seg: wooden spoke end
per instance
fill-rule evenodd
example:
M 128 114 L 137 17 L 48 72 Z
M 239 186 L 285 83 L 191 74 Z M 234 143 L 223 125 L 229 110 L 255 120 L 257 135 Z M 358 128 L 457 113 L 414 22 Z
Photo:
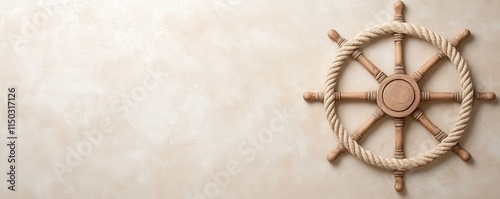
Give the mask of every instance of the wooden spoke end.
M 467 162 L 471 160 L 472 158 L 471 154 L 467 151 L 465 150 L 464 150 L 459 153 L 459 157 L 464 161 Z
M 332 163 L 336 161 L 340 156 L 341 155 L 342 155 L 345 150 L 346 149 L 342 146 L 344 145 L 339 144 L 334 150 L 327 154 L 327 157 L 326 157 L 328 161 Z
M 476 99 L 487 101 L 494 101 L 496 98 L 496 94 L 493 92 L 480 92 L 476 93 Z
M 400 192 L 404 190 L 404 181 L 403 177 L 396 177 L 394 187 L 397 192 Z
M 395 181 L 394 187 L 397 192 L 400 192 L 404 190 L 404 171 L 394 171 Z
M 323 92 L 305 92 L 303 95 L 303 99 L 309 102 L 323 102 L 324 98 L 324 96 Z
M 394 12 L 397 14 L 403 14 L 405 7 L 404 3 L 400 0 L 397 0 L 394 5 Z
M 452 43 L 456 48 L 459 45 L 461 44 L 459 43 L 465 40 L 470 37 L 470 30 L 468 29 L 464 29 L 463 31 L 458 34 L 454 41 L 452 41 Z
M 330 29 L 328 32 L 328 37 L 335 42 L 340 46 L 342 45 L 342 44 L 345 40 L 345 39 L 341 37 L 339 33 L 335 30 L 334 29 Z
M 394 5 L 395 20 L 402 21 L 403 21 L 403 13 L 405 9 L 405 5 L 404 4 L 401 0 L 397 0 Z
M 459 144 L 455 145 L 452 149 L 452 151 L 456 153 L 462 160 L 466 162 L 471 160 L 472 158 L 471 154 L 466 150 L 459 145 L 461 144 Z

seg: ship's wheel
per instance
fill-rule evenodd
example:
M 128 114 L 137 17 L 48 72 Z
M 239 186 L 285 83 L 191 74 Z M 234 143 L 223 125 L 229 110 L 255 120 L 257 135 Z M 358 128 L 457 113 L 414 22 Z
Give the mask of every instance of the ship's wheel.
M 443 37 L 423 27 L 404 22 L 403 12 L 405 7 L 402 1 L 396 1 L 394 8 L 395 14 L 394 21 L 366 29 L 349 41 L 343 38 L 334 30 L 328 31 L 328 36 L 341 47 L 328 72 L 325 92 L 305 92 L 303 98 L 307 101 L 312 102 L 316 101 L 323 102 L 330 126 L 339 138 L 340 144 L 331 152 L 327 155 L 327 159 L 331 162 L 335 161 L 343 152 L 347 151 L 369 164 L 393 171 L 395 178 L 395 190 L 401 192 L 404 188 L 404 172 L 410 169 L 424 166 L 450 150 L 457 154 L 464 161 L 470 161 L 471 154 L 457 143 L 466 128 L 469 119 L 473 100 L 482 100 L 493 101 L 497 96 L 492 92 L 474 92 L 469 70 L 465 61 L 456 48 L 462 41 L 470 36 L 469 30 L 463 30 L 455 39 L 448 41 Z M 395 147 L 394 158 L 384 158 L 369 151 L 358 145 L 358 141 L 365 136 L 374 125 L 384 116 L 394 117 L 395 130 Z M 336 89 L 337 77 L 340 70 L 348 57 L 360 62 L 367 70 L 380 84 L 377 90 L 362 92 L 341 92 Z M 445 57 L 449 59 L 460 74 L 460 81 L 461 91 L 447 92 L 436 92 L 421 90 L 418 83 L 427 72 L 438 62 Z M 340 100 L 363 100 L 376 102 L 378 107 L 371 117 L 352 134 L 347 133 L 338 119 L 336 111 L 335 102 Z M 395 65 L 394 74 L 388 76 L 364 56 L 359 49 L 361 45 L 374 38 L 389 34 L 393 34 L 395 45 Z M 404 130 L 405 120 L 407 116 L 414 119 L 423 125 L 439 142 L 434 149 L 410 158 L 405 158 L 404 145 Z M 461 106 L 457 120 L 449 135 L 440 129 L 419 109 L 420 102 L 443 100 L 460 102 Z M 415 72 L 410 74 L 406 73 L 403 55 L 403 43 L 405 35 L 410 35 L 432 43 L 440 51 Z

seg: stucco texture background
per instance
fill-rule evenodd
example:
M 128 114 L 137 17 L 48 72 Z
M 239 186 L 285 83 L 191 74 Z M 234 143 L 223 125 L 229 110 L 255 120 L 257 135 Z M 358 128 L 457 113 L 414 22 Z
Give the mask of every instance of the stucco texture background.
M 345 154 L 333 165 L 324 156 L 337 146 L 338 140 L 330 128 L 321 103 L 307 103 L 301 98 L 304 91 L 323 91 L 327 70 L 339 47 L 326 36 L 329 29 L 335 28 L 344 38 L 351 38 L 366 27 L 393 20 L 393 1 L 329 0 L 165 0 L 0 0 L 0 172 L 0 198 L 498 198 L 500 178 L 500 115 L 498 102 L 475 102 L 471 120 L 460 142 L 474 157 L 466 164 L 451 151 L 425 167 L 409 171 L 405 174 L 406 190 L 401 193 L 395 193 L 393 172 L 368 165 L 349 154 Z M 500 92 L 500 26 L 499 1 L 406 0 L 405 21 L 426 27 L 448 38 L 453 38 L 465 27 L 473 34 L 459 49 L 469 65 L 476 90 Z M 394 126 L 392 118 L 384 117 L 360 143 L 366 148 L 386 157 L 392 157 L 394 148 Z M 8 175 L 7 93 L 10 87 L 16 87 L 16 191 L 9 190 Z M 459 75 L 446 59 L 439 63 L 420 83 L 421 88 L 434 91 L 459 91 Z M 378 84 L 360 64 L 350 60 L 342 70 L 338 87 L 342 91 L 377 90 Z M 438 143 L 423 126 L 411 118 L 407 118 L 405 129 L 405 150 L 408 157 L 428 151 Z M 393 37 L 383 37 L 363 46 L 363 53 L 387 74 L 393 74 L 394 58 Z M 376 107 L 374 102 L 339 102 L 338 111 L 341 121 L 351 133 L 371 116 Z M 425 102 L 420 107 L 437 126 L 448 133 L 456 120 L 460 104 L 455 102 Z M 422 40 L 408 37 L 405 41 L 405 62 L 410 73 L 416 70 L 437 52 L 435 47 Z

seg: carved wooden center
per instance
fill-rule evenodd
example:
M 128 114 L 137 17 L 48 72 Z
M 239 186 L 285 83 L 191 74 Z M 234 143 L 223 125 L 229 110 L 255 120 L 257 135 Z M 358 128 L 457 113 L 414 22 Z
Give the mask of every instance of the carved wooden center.
M 413 103 L 415 95 L 411 86 L 408 82 L 401 80 L 395 80 L 391 82 L 384 88 L 382 97 L 383 99 L 384 104 L 389 108 L 394 111 L 403 111 L 408 109 Z
M 407 116 L 413 112 L 417 107 L 419 103 L 420 99 L 420 90 L 417 83 L 413 79 L 406 75 L 402 74 L 395 74 L 388 77 L 382 81 L 381 85 L 377 93 L 377 103 L 380 108 L 386 113 L 394 117 L 403 117 Z

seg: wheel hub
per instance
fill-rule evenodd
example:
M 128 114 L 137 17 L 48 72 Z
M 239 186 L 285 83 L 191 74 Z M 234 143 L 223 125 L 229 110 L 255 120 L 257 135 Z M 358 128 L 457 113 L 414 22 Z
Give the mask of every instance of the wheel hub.
M 420 101 L 420 90 L 417 83 L 413 79 L 407 75 L 401 74 L 395 74 L 388 77 L 381 82 L 379 89 L 377 93 L 377 103 L 380 108 L 386 113 L 391 116 L 396 117 L 403 117 L 407 116 L 413 112 L 417 108 Z

